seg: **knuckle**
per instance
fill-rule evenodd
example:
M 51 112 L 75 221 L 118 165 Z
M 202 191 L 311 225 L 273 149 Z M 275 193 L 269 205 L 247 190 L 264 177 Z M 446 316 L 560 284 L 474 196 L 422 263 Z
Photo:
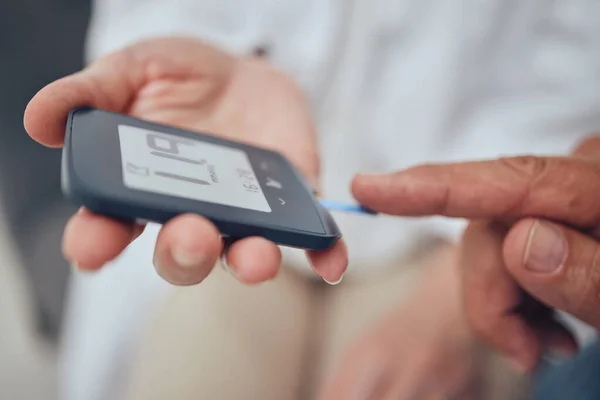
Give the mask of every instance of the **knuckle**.
M 526 179 L 532 179 L 542 174 L 546 170 L 548 163 L 545 158 L 528 155 L 523 156 L 511 157 L 501 157 L 499 160 L 506 168 L 514 172 L 518 177 Z
M 508 215 L 512 214 L 526 206 L 530 199 L 532 192 L 537 185 L 538 181 L 547 174 L 548 166 L 548 160 L 540 157 L 525 155 L 527 156 L 507 157 L 500 157 L 498 161 L 510 175 L 510 187 L 505 190 L 510 193 L 514 187 L 519 187 L 518 195 L 511 199 L 505 210 Z
M 512 199 L 510 207 L 506 207 L 508 215 L 517 210 L 530 209 L 535 209 L 542 213 L 552 213 L 555 218 L 566 218 L 579 226 L 589 226 L 591 221 L 597 221 L 600 216 L 600 208 L 595 201 L 589 201 L 594 194 L 600 192 L 600 168 L 594 164 L 582 159 L 570 158 L 550 158 L 530 156 L 500 158 L 499 161 L 513 178 L 510 185 L 520 187 L 519 195 Z

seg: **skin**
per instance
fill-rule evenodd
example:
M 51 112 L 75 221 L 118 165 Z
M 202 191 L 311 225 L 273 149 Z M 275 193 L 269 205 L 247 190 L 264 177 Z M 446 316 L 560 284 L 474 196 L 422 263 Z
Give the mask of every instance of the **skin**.
M 356 177 L 352 185 L 354 194 L 359 201 L 374 210 L 400 216 L 417 216 L 440 215 L 472 220 L 463 238 L 461 255 L 463 296 L 467 317 L 473 329 L 485 340 L 506 354 L 521 371 L 532 371 L 537 365 L 544 350 L 551 350 L 569 354 L 577 349 L 566 328 L 556 321 L 552 309 L 559 309 L 575 316 L 596 328 L 600 328 L 600 276 L 598 264 L 600 252 L 599 238 L 600 204 L 600 136 L 591 136 L 568 157 L 517 157 L 478 162 L 419 166 L 388 175 Z
M 277 150 L 285 154 L 314 185 L 318 187 L 319 164 L 315 132 L 306 99 L 296 85 L 284 75 L 258 58 L 236 58 L 196 40 L 180 38 L 164 38 L 139 43 L 98 60 L 82 71 L 49 84 L 37 93 L 25 110 L 24 126 L 33 139 L 48 147 L 62 147 L 64 139 L 66 117 L 71 108 L 88 106 L 126 114 L 195 131 L 201 131 Z M 162 226 L 156 246 L 154 259 L 157 272 L 166 280 L 177 285 L 190 285 L 199 283 L 210 273 L 223 247 L 219 232 L 209 221 L 197 215 L 180 215 Z M 63 251 L 66 258 L 82 270 L 96 270 L 115 258 L 142 232 L 143 226 L 111 220 L 83 209 L 70 219 L 64 231 Z M 279 269 L 281 258 L 280 250 L 275 244 L 261 238 L 247 238 L 232 245 L 228 253 L 228 262 L 239 279 L 246 283 L 258 283 L 273 278 Z M 326 251 L 307 253 L 315 272 L 329 282 L 336 282 L 341 278 L 347 266 L 347 252 L 343 241 L 339 241 L 334 247 Z
M 480 345 L 469 328 L 461 299 L 460 286 L 459 249 L 454 245 L 446 245 L 433 255 L 425 267 L 424 273 L 414 292 L 399 306 L 386 313 L 376 325 L 350 345 L 331 378 L 327 380 L 320 394 L 319 400 L 415 400 L 452 398 L 467 400 L 480 398 L 479 373 L 482 363 L 478 352 Z

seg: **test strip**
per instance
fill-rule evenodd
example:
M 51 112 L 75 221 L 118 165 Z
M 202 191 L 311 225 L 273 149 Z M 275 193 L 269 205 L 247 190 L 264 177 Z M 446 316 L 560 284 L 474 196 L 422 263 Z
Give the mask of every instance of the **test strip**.
M 323 199 L 319 199 L 320 203 L 326 208 L 331 211 L 339 211 L 343 212 L 363 214 L 372 215 L 377 215 L 378 213 L 374 211 L 368 209 L 360 205 L 333 201 Z

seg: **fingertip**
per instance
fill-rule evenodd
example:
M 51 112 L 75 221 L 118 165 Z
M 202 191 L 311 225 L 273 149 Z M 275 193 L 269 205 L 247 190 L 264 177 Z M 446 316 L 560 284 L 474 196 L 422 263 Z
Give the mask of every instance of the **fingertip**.
M 37 126 L 36 119 L 39 115 L 38 110 L 40 110 L 41 112 L 40 103 L 44 101 L 48 87 L 53 85 L 53 83 L 49 83 L 41 87 L 28 102 L 25 108 L 23 115 L 23 124 L 25 129 L 30 135 L 32 131 L 35 131 Z
M 254 284 L 273 279 L 278 273 L 281 263 L 282 256 L 279 247 L 273 243 L 263 238 L 257 237 L 250 237 L 236 242 L 230 246 L 227 256 L 227 261 L 236 277 L 241 281 L 248 284 Z
M 31 138 L 47 147 L 59 147 L 63 145 L 67 118 L 70 111 L 75 108 L 87 106 L 118 112 L 123 112 L 135 92 L 140 87 L 139 70 L 139 65 L 132 65 L 124 55 L 126 52 L 122 51 L 106 57 L 103 62 L 97 62 L 82 71 L 69 75 L 50 83 L 38 91 L 29 102 L 24 113 L 23 120 L 25 129 Z
M 36 105 L 32 105 L 32 103 L 36 97 L 34 96 L 32 99 L 31 98 L 25 108 L 23 115 L 23 126 L 28 135 L 33 138 L 32 131 L 32 119 L 31 121 L 33 114 L 32 109 L 34 110 Z
M 184 286 L 196 284 L 204 280 L 212 270 L 222 249 L 222 244 L 218 230 L 210 221 L 198 215 L 190 214 L 184 214 L 176 217 L 166 223 L 162 228 L 157 239 L 154 257 L 154 264 L 158 274 L 167 281 L 175 285 Z
M 118 256 L 131 241 L 133 234 L 133 225 L 125 222 L 113 220 L 84 210 L 71 217 L 67 223 L 64 232 L 62 246 L 63 254 L 68 261 L 76 265 L 78 269 L 89 271 L 97 270 Z
M 382 187 L 384 188 L 389 186 L 389 182 L 388 175 L 381 175 L 358 173 L 360 174 L 355 175 L 351 182 L 351 192 L 356 199 L 362 204 L 369 206 L 378 198 Z
M 351 186 L 350 184 L 351 191 L 355 196 L 360 194 L 362 190 L 362 186 L 363 186 L 365 182 L 365 178 L 364 174 L 360 173 L 359 173 L 355 175 L 351 181 Z
M 167 222 L 161 230 L 161 235 L 160 240 L 164 240 L 170 244 L 187 252 L 210 254 L 216 258 L 222 246 L 219 232 L 215 225 L 205 218 L 195 214 L 185 214 L 176 217 Z
M 340 282 L 348 266 L 348 252 L 344 239 L 339 239 L 331 249 L 316 251 L 312 250 L 307 252 L 307 256 L 314 272 L 321 277 L 327 282 L 331 284 L 336 284 Z
M 27 105 L 23 117 L 23 122 L 25 130 L 32 139 L 48 147 L 58 147 L 62 146 L 64 139 L 65 128 L 68 110 L 65 99 L 71 99 L 75 97 L 72 86 L 70 83 L 70 77 L 64 77 L 45 86 L 37 92 Z

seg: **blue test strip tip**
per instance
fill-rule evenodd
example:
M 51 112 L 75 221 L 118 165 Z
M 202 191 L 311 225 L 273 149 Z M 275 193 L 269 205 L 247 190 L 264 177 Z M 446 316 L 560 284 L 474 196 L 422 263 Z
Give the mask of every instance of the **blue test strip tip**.
M 360 205 L 354 204 L 350 204 L 346 203 L 320 199 L 320 203 L 326 208 L 331 211 L 337 211 L 353 213 L 372 215 L 377 215 L 378 213 L 364 207 Z

